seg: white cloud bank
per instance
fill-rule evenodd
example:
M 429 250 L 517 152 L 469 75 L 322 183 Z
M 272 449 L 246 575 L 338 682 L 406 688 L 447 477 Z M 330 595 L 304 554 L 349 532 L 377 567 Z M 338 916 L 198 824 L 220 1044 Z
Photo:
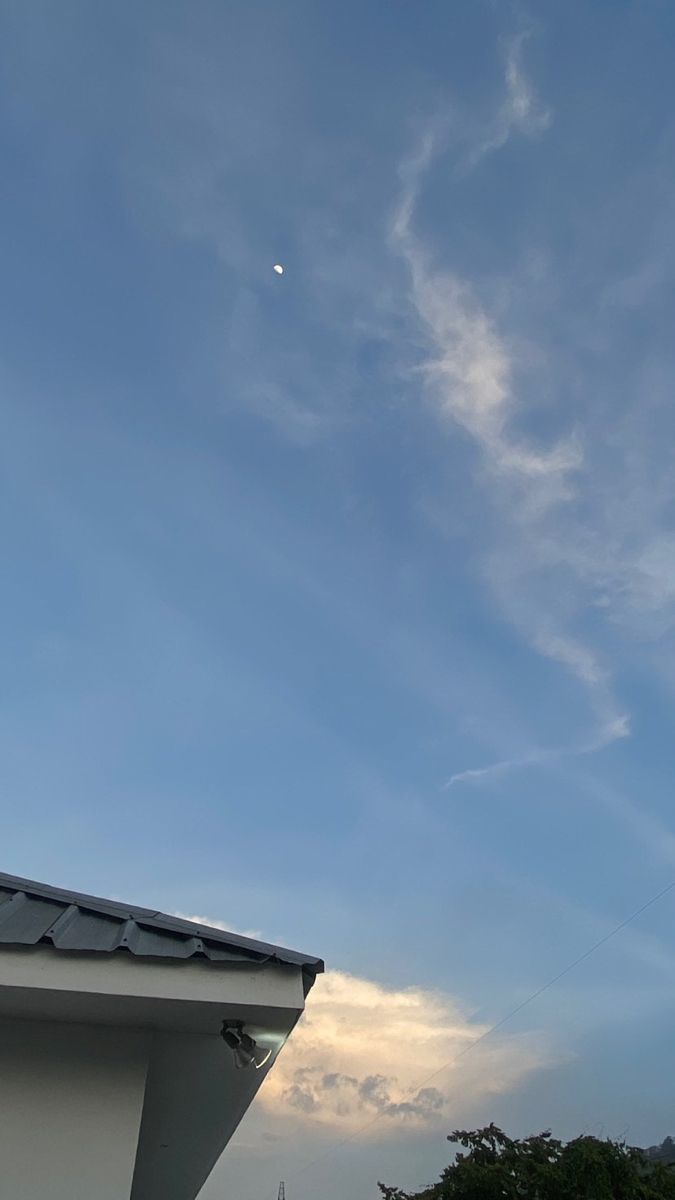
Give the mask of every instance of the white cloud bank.
M 307 1010 L 261 1090 L 258 1102 L 263 1112 L 275 1118 L 275 1126 L 292 1124 L 352 1134 L 366 1125 L 363 1136 L 382 1137 L 435 1125 L 444 1126 L 473 1102 L 515 1088 L 534 1071 L 553 1064 L 551 1051 L 537 1035 L 496 1034 L 467 1050 L 489 1027 L 473 1021 L 453 998 L 444 993 L 416 988 L 394 990 L 370 980 L 335 971 L 319 977 L 308 999 Z M 446 1062 L 452 1065 L 435 1074 Z

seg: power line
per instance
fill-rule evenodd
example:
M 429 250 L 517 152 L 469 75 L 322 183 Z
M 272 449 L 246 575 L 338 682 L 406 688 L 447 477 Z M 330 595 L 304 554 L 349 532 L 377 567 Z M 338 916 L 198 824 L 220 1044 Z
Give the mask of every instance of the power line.
M 487 1039 L 520 1012 L 542 995 L 650 908 L 675 888 L 675 879 L 648 900 L 545 983 L 539 987 L 498 1021 L 469 1043 L 451 1059 L 441 1065 L 428 1075 L 407 1089 L 407 1095 L 415 1093 L 466 1055 L 477 1045 Z M 292 1178 L 296 1178 L 323 1161 L 339 1152 L 344 1146 L 354 1141 L 374 1126 L 385 1114 L 385 1110 L 381 1110 L 376 1115 L 338 1143 L 312 1160 L 308 1161 L 295 1172 Z

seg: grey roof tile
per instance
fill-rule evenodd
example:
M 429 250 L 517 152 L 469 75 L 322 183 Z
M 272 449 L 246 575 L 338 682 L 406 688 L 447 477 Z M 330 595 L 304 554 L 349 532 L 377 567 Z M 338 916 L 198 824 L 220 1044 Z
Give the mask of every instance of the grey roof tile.
M 0 873 L 0 953 L 2 944 L 30 946 L 50 943 L 56 950 L 101 953 L 125 952 L 151 959 L 185 959 L 198 956 L 212 963 L 293 965 L 302 967 L 306 993 L 325 966 L 320 959 L 151 910 L 67 891 L 39 883 Z

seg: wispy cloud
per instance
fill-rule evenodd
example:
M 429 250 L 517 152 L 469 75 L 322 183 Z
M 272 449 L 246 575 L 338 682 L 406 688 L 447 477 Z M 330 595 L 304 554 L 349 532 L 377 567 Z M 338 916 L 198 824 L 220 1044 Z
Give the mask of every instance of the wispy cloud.
M 523 31 L 502 40 L 504 67 L 505 96 L 489 132 L 471 151 L 468 161 L 469 167 L 473 167 L 488 154 L 503 147 L 514 131 L 529 136 L 540 134 L 548 128 L 551 120 L 550 111 L 541 103 L 523 70 L 522 61 L 523 46 L 531 35 L 529 31 Z
M 553 1062 L 552 1050 L 536 1035 L 502 1035 L 479 1044 L 427 1085 L 423 1081 L 446 1062 L 450 1062 L 488 1027 L 477 1022 L 449 995 L 417 988 L 396 991 L 370 980 L 334 971 L 319 978 L 309 998 L 306 1013 L 260 1092 L 260 1105 L 279 1121 L 352 1132 L 377 1115 L 380 1119 L 371 1134 L 380 1137 L 449 1121 L 459 1106 L 510 1090 L 533 1072 Z
M 433 255 L 421 244 L 413 229 L 413 216 L 420 186 L 439 144 L 432 133 L 423 138 L 417 153 L 401 166 L 402 192 L 391 225 L 391 243 L 410 269 L 411 299 L 418 317 L 427 334 L 431 352 L 421 368 L 440 414 L 451 418 L 475 440 L 487 465 L 496 476 L 525 481 L 529 488 L 528 500 L 531 505 L 536 492 L 538 510 L 571 495 L 570 476 L 582 463 L 582 447 L 574 434 L 543 448 L 516 437 L 509 426 L 518 405 L 513 382 L 514 353 L 467 281 L 449 271 L 434 268 Z
M 462 783 L 468 784 L 486 782 L 497 779 L 513 771 L 535 765 L 545 764 L 559 758 L 563 752 L 554 750 L 541 750 L 528 753 L 522 756 L 498 761 L 482 767 L 466 769 L 451 775 L 444 785 L 445 790 Z
M 444 785 L 445 790 L 462 783 L 485 783 L 499 778 L 512 772 L 538 765 L 549 765 L 567 757 L 577 757 L 595 753 L 619 739 L 629 736 L 630 728 L 627 716 L 619 714 L 604 726 L 600 726 L 595 736 L 587 742 L 581 742 L 567 748 L 563 747 L 536 750 L 511 758 L 497 761 L 482 767 L 466 769 L 451 775 Z
M 588 479 L 584 439 L 575 426 L 543 443 L 519 432 L 525 409 L 515 381 L 522 364 L 516 349 L 466 278 L 437 264 L 433 252 L 415 233 L 414 216 L 421 183 L 441 144 L 434 132 L 423 137 L 415 154 L 400 167 L 401 192 L 390 227 L 391 246 L 408 267 L 412 308 L 426 338 L 427 350 L 420 368 L 432 406 L 439 418 L 462 429 L 478 451 L 476 476 L 492 501 L 494 520 L 493 532 L 483 531 L 483 574 L 504 615 L 538 654 L 563 667 L 584 688 L 594 715 L 594 732 L 571 747 L 528 750 L 488 766 L 455 773 L 448 784 L 497 777 L 512 769 L 550 761 L 564 754 L 588 754 L 628 735 L 630 719 L 616 699 L 611 675 L 600 652 L 573 628 L 574 618 L 599 574 L 597 547 L 572 514 Z M 504 143 L 512 131 L 539 132 L 549 124 L 549 114 L 536 100 L 522 68 L 522 50 L 526 35 L 520 35 L 505 45 L 505 78 L 507 94 L 492 134 L 474 151 L 479 157 Z M 552 593 L 549 580 L 556 572 L 565 574 L 565 586 Z

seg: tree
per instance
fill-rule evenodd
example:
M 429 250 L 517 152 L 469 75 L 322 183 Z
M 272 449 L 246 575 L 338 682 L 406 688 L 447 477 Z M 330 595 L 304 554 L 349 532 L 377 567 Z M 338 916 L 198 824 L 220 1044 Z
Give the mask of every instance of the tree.
M 645 1154 L 648 1160 L 655 1162 L 661 1162 L 667 1164 L 675 1164 L 675 1141 L 671 1136 L 667 1136 L 660 1145 L 650 1147 L 645 1150 Z
M 510 1139 L 495 1124 L 475 1131 L 456 1130 L 447 1139 L 463 1148 L 443 1172 L 439 1181 L 417 1193 L 408 1194 L 397 1188 L 378 1184 L 384 1200 L 675 1200 L 675 1172 L 659 1162 L 649 1162 L 643 1151 L 619 1142 L 584 1136 L 565 1143 L 554 1138 L 549 1131 L 523 1139 Z

